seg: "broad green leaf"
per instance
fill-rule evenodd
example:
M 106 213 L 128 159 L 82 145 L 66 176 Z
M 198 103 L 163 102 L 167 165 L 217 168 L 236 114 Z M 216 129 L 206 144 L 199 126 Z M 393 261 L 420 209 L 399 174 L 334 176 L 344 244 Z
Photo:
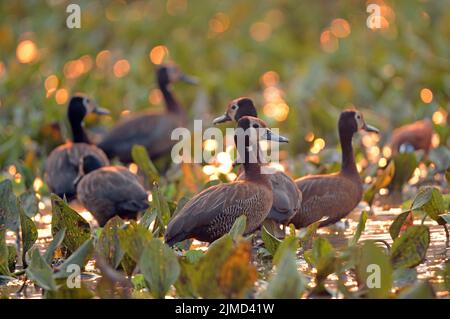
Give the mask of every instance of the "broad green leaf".
M 350 241 L 349 245 L 356 245 L 361 236 L 362 232 L 364 231 L 366 222 L 368 217 L 368 215 L 366 211 L 362 211 L 360 215 L 359 222 L 358 224 L 354 235 Z
M 442 195 L 438 189 L 434 187 L 423 187 L 416 196 L 412 204 L 411 209 L 412 211 L 419 210 L 419 209 L 427 213 L 429 217 L 436 221 L 440 224 L 446 224 L 439 215 L 446 213 L 446 207 L 445 207 Z
M 411 177 L 413 173 L 419 162 L 415 153 L 397 153 L 393 158 L 395 169 L 394 175 L 390 184 L 390 189 L 400 189 Z
M 200 250 L 190 250 L 185 253 L 185 257 L 186 259 L 189 263 L 194 264 L 198 262 L 204 255 L 204 252 Z
M 31 218 L 35 216 L 39 211 L 38 204 L 38 200 L 34 191 L 29 191 L 22 193 L 19 197 L 19 201 L 22 208 L 27 216 Z
M 319 220 L 309 225 L 305 228 L 300 229 L 299 234 L 299 235 L 301 246 L 305 250 L 311 247 L 313 238 L 315 235 L 317 231 L 318 227 L 322 220 Z
M 56 269 L 58 270 L 55 274 L 55 278 L 66 278 L 72 274 L 72 268 L 71 270 L 72 265 L 78 265 L 81 271 L 92 256 L 93 251 L 94 247 L 94 239 L 90 238 L 84 243 L 73 253 Z
M 394 240 L 391 251 L 391 261 L 394 268 L 407 268 L 414 267 L 421 263 L 425 257 L 430 241 L 430 234 L 427 226 L 420 225 L 420 226 L 415 225 L 407 228 L 405 232 L 399 237 Z
M 436 298 L 435 293 L 431 284 L 427 281 L 417 281 L 414 285 L 409 288 L 405 289 L 398 297 L 400 299 L 434 299 Z
M 245 215 L 240 215 L 235 221 L 229 232 L 230 236 L 234 239 L 232 240 L 236 240 L 245 233 L 246 225 L 247 218 Z
M 362 246 L 358 248 L 356 267 L 356 273 L 360 287 L 364 287 L 367 291 L 369 298 L 388 298 L 392 284 L 392 267 L 388 257 L 382 248 L 378 246 L 372 241 L 366 241 Z
M 53 276 L 53 271 L 40 254 L 38 249 L 34 248 L 30 253 L 30 263 L 26 270 L 25 270 L 27 275 L 29 279 L 33 280 L 37 285 L 46 290 L 57 290 L 56 282 Z
M 57 248 L 61 245 L 65 235 L 66 230 L 67 229 L 63 228 L 54 235 L 52 241 L 47 248 L 43 256 L 45 260 L 48 264 L 51 264 L 52 260 L 53 260 L 54 254 Z
M 157 210 L 159 219 L 159 223 L 160 222 L 165 226 L 167 225 L 169 221 L 171 216 L 169 206 L 166 199 L 165 198 L 160 189 L 158 184 L 154 184 L 152 193 L 153 195 L 153 201 L 154 205 Z
M 80 215 L 74 210 L 64 201 L 57 196 L 53 194 L 51 195 L 52 207 L 52 235 L 54 236 L 62 229 L 66 228 L 66 233 L 62 243 L 62 246 L 71 254 L 76 250 L 91 237 L 91 232 L 89 223 Z
M 400 233 L 401 229 L 403 225 L 407 219 L 409 214 L 410 214 L 410 211 L 406 211 L 398 215 L 392 223 L 390 227 L 389 228 L 389 232 L 391 236 L 391 237 L 394 241 L 398 236 Z
M 134 145 L 132 149 L 132 156 L 133 160 L 145 174 L 151 184 L 158 182 L 160 178 L 157 170 L 150 158 L 149 159 L 148 153 L 145 147 L 141 145 Z
M 21 231 L 22 251 L 22 260 L 25 261 L 25 255 L 28 250 L 33 246 L 38 237 L 38 232 L 36 226 L 31 218 L 26 215 L 23 209 L 19 206 L 20 216 Z
M 273 256 L 274 256 L 278 248 L 281 243 L 281 241 L 273 235 L 263 226 L 261 230 L 261 237 L 268 252 Z
M 129 256 L 133 260 L 137 263 L 140 259 L 142 253 L 144 249 L 148 244 L 153 237 L 151 232 L 147 229 L 138 224 L 134 221 L 131 222 L 118 230 L 118 235 L 121 247 Z
M 176 256 L 170 247 L 165 244 L 158 239 L 152 239 L 146 246 L 138 263 L 139 266 L 145 278 L 151 293 L 156 298 L 164 298 L 171 285 L 175 284 L 180 272 L 180 267 Z
M 311 254 L 305 254 L 305 259 L 309 262 L 313 264 L 317 270 L 316 279 L 317 285 L 315 289 L 315 292 L 321 293 L 325 290 L 323 284 L 328 275 L 335 271 L 335 257 L 336 253 L 335 250 L 327 238 L 319 237 L 313 243 Z
M 286 250 L 280 260 L 280 261 L 276 267 L 276 273 L 270 280 L 267 288 L 260 296 L 261 298 L 278 299 L 296 299 L 300 298 L 306 287 L 306 281 L 302 274 L 298 272 L 297 267 L 295 254 L 290 250 Z
M 122 259 L 125 251 L 121 248 L 118 233 L 119 229 L 124 224 L 122 220 L 119 216 L 115 216 L 106 223 L 101 234 L 98 239 L 97 245 L 97 249 L 100 255 L 104 257 L 105 259 L 114 269 L 118 267 Z
M 6 228 L 16 231 L 19 229 L 19 223 L 20 225 L 19 216 L 19 210 L 16 197 L 13 191 L 12 184 L 10 180 L 6 179 L 0 183 L 0 225 L 2 224 L 6 225 Z
M 197 268 L 196 270 L 197 265 L 193 264 L 187 259 L 180 259 L 179 261 L 180 269 L 180 273 L 177 280 L 174 285 L 176 289 L 176 295 L 181 298 L 192 298 L 197 297 L 195 286 L 195 278 L 198 277 Z
M 299 241 L 297 237 L 293 236 L 287 236 L 279 245 L 273 258 L 273 264 L 277 266 L 281 259 L 281 257 L 285 254 L 285 250 L 289 250 L 295 253 L 299 247 Z
M 152 222 L 154 222 L 158 215 L 158 214 L 155 208 L 153 208 L 151 209 L 146 211 L 139 221 L 139 224 L 143 227 L 147 229 L 149 229 L 151 225 Z

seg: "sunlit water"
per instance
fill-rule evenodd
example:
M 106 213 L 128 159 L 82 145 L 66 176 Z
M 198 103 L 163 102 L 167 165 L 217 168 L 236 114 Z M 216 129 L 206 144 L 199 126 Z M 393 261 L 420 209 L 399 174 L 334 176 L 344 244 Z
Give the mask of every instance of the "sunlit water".
M 446 242 L 445 230 L 433 221 L 426 220 L 425 224 L 429 226 L 431 239 L 426 258 L 423 263 L 417 266 L 418 279 L 428 279 L 433 286 L 437 296 L 441 298 L 449 297 L 449 292 L 445 289 L 444 280 L 442 273 L 445 260 L 450 257 L 450 250 Z M 374 212 L 368 218 L 365 229 L 359 241 L 370 240 L 383 240 L 392 245 L 392 240 L 389 234 L 389 226 L 401 210 L 397 208 L 383 210 L 375 208 Z M 358 223 L 360 211 L 366 207 L 362 205 L 344 220 L 333 226 L 323 228 L 318 231 L 320 235 L 327 238 L 337 249 L 345 247 L 348 239 L 352 237 Z M 42 291 L 29 284 L 23 289 L 23 281 L 15 280 L 2 287 L 11 298 L 42 298 Z M 39 214 L 34 218 L 38 228 L 39 238 L 36 245 L 44 252 L 51 239 L 51 214 L 46 208 L 45 213 Z M 256 291 L 266 288 L 267 280 L 271 276 L 272 272 L 270 263 L 260 261 L 255 259 L 261 276 L 256 285 Z M 300 250 L 297 263 L 299 269 L 310 281 L 309 286 L 314 287 L 313 277 L 315 271 L 304 259 Z M 325 285 L 332 298 L 341 298 L 336 286 L 337 278 L 334 274 L 328 277 Z M 351 274 L 347 274 L 345 285 L 350 291 L 357 291 L 357 286 L 356 278 Z M 74 208 L 78 211 L 95 227 L 95 222 L 90 214 L 75 204 Z M 94 288 L 97 280 L 95 276 L 86 276 L 82 279 L 86 285 Z M 7 243 L 15 243 L 15 237 L 13 232 L 7 232 Z M 95 264 L 92 260 L 85 269 L 89 272 L 96 272 Z M 195 249 L 206 249 L 206 244 L 194 242 Z M 417 219 L 416 223 L 421 223 Z

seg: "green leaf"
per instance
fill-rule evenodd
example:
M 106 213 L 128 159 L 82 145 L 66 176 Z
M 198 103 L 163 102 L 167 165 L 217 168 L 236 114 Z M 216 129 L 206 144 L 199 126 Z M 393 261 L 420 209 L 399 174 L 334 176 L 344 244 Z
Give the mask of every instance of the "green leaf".
M 281 241 L 273 235 L 263 226 L 261 230 L 261 237 L 268 252 L 273 256 L 274 256 L 278 248 L 281 243 Z
M 119 228 L 124 224 L 123 220 L 119 216 L 115 216 L 108 221 L 105 225 L 101 234 L 98 239 L 97 246 L 99 254 L 105 258 L 105 259 L 114 269 L 118 267 L 125 253 L 120 245 L 120 241 L 118 235 Z
M 388 298 L 392 284 L 392 267 L 388 257 L 382 248 L 378 246 L 372 241 L 365 241 L 363 245 L 359 248 L 357 253 L 356 272 L 358 280 L 360 286 L 366 288 L 369 298 Z
M 18 232 L 19 226 L 19 210 L 16 197 L 13 191 L 12 183 L 9 179 L 0 182 L 0 225 L 5 224 L 7 228 Z
M 171 285 L 175 283 L 180 273 L 180 267 L 176 256 L 170 247 L 165 244 L 158 239 L 152 239 L 145 248 L 140 259 L 138 264 L 145 278 L 151 293 L 156 298 L 164 298 Z
M 22 208 L 27 216 L 31 218 L 35 216 L 39 211 L 38 204 L 38 200 L 34 191 L 29 190 L 23 193 L 19 196 L 19 201 Z
M 15 245 L 7 245 L 8 251 L 8 267 L 10 272 L 14 272 L 17 260 L 17 250 Z M 1 274 L 1 270 L 0 272 Z
M 132 157 L 134 162 L 136 163 L 146 176 L 151 184 L 158 182 L 160 178 L 157 170 L 150 158 L 149 159 L 148 153 L 145 147 L 141 145 L 134 145 L 132 149 Z
M 240 215 L 235 221 L 232 227 L 229 232 L 230 236 L 234 239 L 232 240 L 237 240 L 238 238 L 244 234 L 246 227 L 246 223 L 247 217 L 244 215 Z
M 52 207 L 52 227 L 51 231 L 53 236 L 62 229 L 66 229 L 66 233 L 62 243 L 62 245 L 70 254 L 77 250 L 80 246 L 88 240 L 91 236 L 90 226 L 88 222 L 74 210 L 68 206 L 69 205 L 57 196 L 53 194 L 51 195 Z
M 64 228 L 63 228 L 54 235 L 52 241 L 47 248 L 46 251 L 43 256 L 45 260 L 48 264 L 51 264 L 52 260 L 53 260 L 54 254 L 57 248 L 61 245 L 63 240 L 65 236 L 66 229 Z
M 38 232 L 36 226 L 31 218 L 27 216 L 21 206 L 20 208 L 19 206 L 20 216 L 21 231 L 22 235 L 21 237 L 22 243 L 22 257 L 25 262 L 25 255 L 28 250 L 33 246 L 36 241 L 38 237 Z
M 278 265 L 280 261 L 282 256 L 284 255 L 286 250 L 290 250 L 291 251 L 295 254 L 297 250 L 299 247 L 299 239 L 294 236 L 287 236 L 279 245 L 273 258 L 273 263 L 274 265 Z
M 395 172 L 392 180 L 390 186 L 391 189 L 399 189 L 411 178 L 413 173 L 419 162 L 415 153 L 398 153 L 393 157 L 395 168 Z
M 358 224 L 354 235 L 350 241 L 349 245 L 356 245 L 361 236 L 362 232 L 364 231 L 366 222 L 368 217 L 368 215 L 366 211 L 362 211 L 360 215 L 359 222 Z
M 336 253 L 335 250 L 329 241 L 325 238 L 319 237 L 314 241 L 309 260 L 317 269 L 316 279 L 317 285 L 315 291 L 321 293 L 324 291 L 324 282 L 328 275 L 335 271 L 335 257 Z
M 309 225 L 305 228 L 300 229 L 299 234 L 299 235 L 301 246 L 305 250 L 311 247 L 313 238 L 315 235 L 317 231 L 318 227 L 322 220 L 319 220 Z
M 409 214 L 410 214 L 410 211 L 406 211 L 398 215 L 392 223 L 390 227 L 389 228 L 389 232 L 391 236 L 391 237 L 394 241 L 398 236 L 400 232 L 401 228 L 407 219 Z
M 86 241 L 73 253 L 56 269 L 58 270 L 55 274 L 55 278 L 64 278 L 68 277 L 72 273 L 69 268 L 72 265 L 78 265 L 81 271 L 84 267 L 92 255 L 94 247 L 93 241 L 95 239 L 91 238 Z
M 139 224 L 143 227 L 147 229 L 149 229 L 151 225 L 152 222 L 154 222 L 158 215 L 158 214 L 155 208 L 153 208 L 151 209 L 146 211 L 139 221 Z
M 427 213 L 429 217 L 436 221 L 440 224 L 445 224 L 445 221 L 439 215 L 445 214 L 447 209 L 445 207 L 442 195 L 438 189 L 434 187 L 424 187 L 420 189 L 413 202 L 411 208 L 412 211 L 421 210 Z
M 422 225 L 418 226 L 414 225 L 407 228 L 405 232 L 399 237 L 394 240 L 391 251 L 391 261 L 394 268 L 408 268 L 416 266 L 422 262 L 426 255 L 430 240 L 430 235 L 428 227 Z
M 9 252 L 6 243 L 6 229 L 4 225 L 0 224 L 0 275 L 10 276 L 11 274 L 9 270 L 8 263 Z
M 25 270 L 28 278 L 34 281 L 37 285 L 46 290 L 57 290 L 55 279 L 53 277 L 53 271 L 44 259 L 40 254 L 38 249 L 34 248 L 30 253 L 31 258 L 30 259 L 30 263 L 26 270 Z
M 190 250 L 185 253 L 186 260 L 190 263 L 193 264 L 195 264 L 204 256 L 204 252 L 200 250 Z
M 400 299 L 434 299 L 436 298 L 432 285 L 427 281 L 419 281 L 409 288 L 404 290 L 398 297 Z
M 305 281 L 306 281 L 302 274 L 298 272 L 297 267 L 295 254 L 290 250 L 285 250 L 284 254 L 281 256 L 280 261 L 276 267 L 276 272 L 269 282 L 267 289 L 261 294 L 260 298 L 279 299 L 296 299 L 300 298 L 306 287 Z
M 169 221 L 171 216 L 169 206 L 167 201 L 163 195 L 159 187 L 160 186 L 156 184 L 155 183 L 152 191 L 153 197 L 153 202 L 158 213 L 160 223 L 165 226 L 167 225 Z
M 47 299 L 90 299 L 95 297 L 94 293 L 82 282 L 80 288 L 69 288 L 66 283 L 66 279 L 60 279 L 56 281 L 58 288 L 56 291 L 45 291 L 44 297 Z
M 148 244 L 153 237 L 151 232 L 147 229 L 138 224 L 134 221 L 131 222 L 118 230 L 118 235 L 121 247 L 129 256 L 133 260 L 137 263 L 139 262 L 141 255 L 144 249 Z
M 371 186 L 364 192 L 363 199 L 371 206 L 376 195 L 380 189 L 385 187 L 391 183 L 395 173 L 395 166 L 394 161 L 390 161 L 389 163 L 381 172 L 375 179 L 375 180 Z

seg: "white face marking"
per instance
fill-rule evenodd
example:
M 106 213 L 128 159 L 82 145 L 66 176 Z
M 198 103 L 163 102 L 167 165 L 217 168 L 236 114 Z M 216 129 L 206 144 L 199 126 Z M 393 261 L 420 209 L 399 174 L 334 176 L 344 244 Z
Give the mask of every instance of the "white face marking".
M 89 113 L 93 111 L 93 105 L 88 97 L 84 97 L 83 100 L 83 104 L 87 111 Z
M 360 113 L 356 112 L 355 115 L 355 122 L 356 120 L 358 130 L 362 129 L 364 125 L 364 121 Z
M 229 114 L 228 114 L 230 118 L 233 118 L 231 119 L 236 120 L 235 117 L 236 114 L 238 109 L 239 109 L 239 105 L 237 103 L 233 103 L 235 104 L 232 104 L 229 110 Z

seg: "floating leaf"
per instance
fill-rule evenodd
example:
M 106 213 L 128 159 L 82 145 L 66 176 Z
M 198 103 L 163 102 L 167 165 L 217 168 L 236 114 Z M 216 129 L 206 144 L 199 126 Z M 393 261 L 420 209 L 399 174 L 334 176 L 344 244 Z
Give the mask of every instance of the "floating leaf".
M 164 298 L 171 285 L 175 283 L 180 272 L 180 267 L 176 256 L 170 247 L 165 244 L 158 239 L 152 239 L 146 246 L 138 263 L 141 270 L 145 278 L 152 295 L 156 298 Z
M 28 250 L 33 246 L 38 237 L 38 232 L 36 226 L 31 218 L 27 216 L 22 208 L 23 207 L 19 207 L 20 215 L 21 232 L 22 248 L 22 260 L 25 261 L 25 255 Z
M 23 193 L 19 196 L 19 202 L 26 215 L 31 218 L 35 216 L 39 211 L 38 204 L 38 200 L 34 191 L 29 190 Z
M 66 228 L 66 233 L 62 243 L 62 246 L 71 254 L 90 238 L 91 234 L 89 223 L 80 215 L 74 210 L 68 206 L 66 202 L 61 199 L 52 193 L 51 197 L 52 205 L 52 226 L 51 230 L 53 236 L 62 229 Z
M 356 266 L 356 271 L 359 285 L 367 289 L 367 293 L 370 298 L 388 298 L 392 284 L 392 267 L 388 257 L 382 248 L 378 246 L 372 241 L 366 241 L 358 250 Z
M 63 228 L 54 235 L 52 241 L 47 248 L 47 249 L 43 256 L 45 260 L 48 264 L 51 264 L 52 260 L 53 260 L 54 254 L 57 248 L 61 245 L 65 235 L 66 230 L 67 229 Z
M 395 240 L 398 236 L 400 232 L 402 227 L 410 214 L 410 211 L 406 211 L 398 215 L 392 223 L 389 229 L 389 233 L 390 233 L 392 239 Z
M 53 277 L 53 271 L 44 259 L 40 254 L 38 249 L 34 248 L 30 253 L 31 258 L 30 259 L 30 263 L 26 270 L 25 270 L 28 278 L 34 281 L 37 285 L 46 290 L 56 290 L 57 288 L 55 280 Z
M 276 274 L 271 279 L 266 290 L 261 294 L 261 298 L 280 299 L 295 299 L 299 298 L 306 288 L 305 280 L 302 274 L 298 272 L 295 255 L 292 251 L 286 250 L 276 268 Z
M 281 243 L 281 241 L 273 235 L 263 226 L 261 230 L 261 237 L 268 252 L 273 256 L 274 256 L 278 248 Z
M 119 228 L 124 224 L 122 219 L 118 216 L 115 216 L 106 223 L 100 236 L 97 243 L 97 249 L 100 255 L 104 257 L 105 259 L 114 269 L 118 267 L 122 259 L 125 252 L 121 247 L 119 238 L 118 233 Z
M 409 226 L 402 235 L 394 240 L 391 252 L 391 261 L 394 268 L 408 268 L 416 266 L 422 262 L 425 257 L 430 241 L 430 234 L 427 226 L 419 225 Z
M 0 225 L 2 224 L 6 225 L 6 228 L 16 231 L 19 229 L 19 211 L 15 194 L 14 194 L 11 181 L 7 179 L 1 182 L 0 183 Z
M 432 285 L 427 281 L 419 281 L 409 288 L 404 290 L 398 297 L 400 299 L 434 299 L 436 298 Z
M 366 222 L 368 217 L 368 215 L 366 211 L 362 211 L 360 215 L 359 221 L 354 235 L 351 240 L 350 239 L 349 245 L 356 245 L 361 236 L 362 232 L 364 231 Z
M 237 239 L 244 234 L 246 228 L 246 224 L 247 218 L 245 215 L 240 215 L 235 221 L 229 232 L 230 236 L 235 240 Z
M 92 238 L 84 243 L 61 264 L 57 269 L 58 270 L 55 274 L 55 278 L 64 278 L 68 277 L 72 273 L 70 268 L 77 264 L 80 269 L 83 269 L 89 259 L 92 255 L 94 247 L 93 244 L 94 239 Z
M 157 170 L 153 163 L 150 159 L 147 151 L 145 147 L 141 145 L 134 145 L 131 152 L 133 160 L 145 174 L 151 184 L 158 182 L 160 178 Z
M 144 249 L 148 244 L 153 237 L 151 232 L 135 222 L 136 221 L 131 221 L 128 225 L 124 225 L 124 227 L 118 230 L 118 235 L 121 247 L 136 263 L 139 262 L 141 255 Z

